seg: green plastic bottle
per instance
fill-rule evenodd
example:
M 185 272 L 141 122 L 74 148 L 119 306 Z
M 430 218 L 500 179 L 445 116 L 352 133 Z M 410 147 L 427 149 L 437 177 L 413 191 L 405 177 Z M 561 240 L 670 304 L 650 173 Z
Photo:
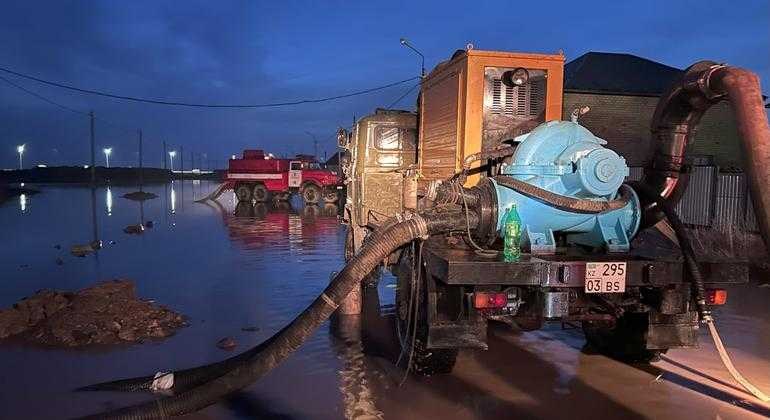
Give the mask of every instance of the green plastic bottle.
M 515 204 L 512 204 L 507 211 L 505 221 L 503 228 L 504 244 L 504 261 L 509 262 L 519 261 L 521 254 L 520 244 L 521 242 L 521 229 L 522 223 Z

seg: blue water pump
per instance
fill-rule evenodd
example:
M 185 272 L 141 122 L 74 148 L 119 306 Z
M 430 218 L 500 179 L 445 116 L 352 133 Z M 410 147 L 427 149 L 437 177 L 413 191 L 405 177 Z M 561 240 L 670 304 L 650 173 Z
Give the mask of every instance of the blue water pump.
M 514 139 L 519 143 L 509 165 L 503 165 L 501 173 L 559 195 L 585 200 L 608 201 L 616 199 L 621 190 L 628 199 L 624 207 L 600 213 L 583 213 L 562 209 L 524 195 L 508 187 L 495 183 L 498 206 L 498 233 L 502 229 L 507 209 L 515 202 L 522 221 L 522 245 L 535 254 L 554 253 L 556 246 L 554 233 L 565 233 L 567 244 L 575 244 L 598 248 L 603 246 L 609 252 L 627 252 L 631 238 L 635 235 L 639 227 L 641 212 L 638 196 L 629 186 L 622 184 L 629 171 L 626 161 L 612 150 L 603 147 L 607 142 L 575 122 L 551 121 L 541 125 L 529 133 Z

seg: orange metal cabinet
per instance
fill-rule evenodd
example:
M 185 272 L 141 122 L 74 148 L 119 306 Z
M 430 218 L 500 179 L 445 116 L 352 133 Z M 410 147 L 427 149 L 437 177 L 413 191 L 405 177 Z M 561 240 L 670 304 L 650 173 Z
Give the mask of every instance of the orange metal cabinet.
M 561 119 L 564 57 L 562 53 L 553 55 L 475 50 L 457 51 L 451 59 L 438 65 L 424 80 L 421 88 L 420 107 L 419 162 L 421 190 L 429 181 L 449 178 L 460 169 L 464 158 L 471 154 L 494 147 L 503 139 L 507 139 L 530 130 L 543 121 Z M 527 69 L 531 79 L 527 86 L 515 87 L 500 84 L 499 73 L 518 68 Z M 471 174 L 466 185 L 472 185 L 479 181 L 479 174 Z

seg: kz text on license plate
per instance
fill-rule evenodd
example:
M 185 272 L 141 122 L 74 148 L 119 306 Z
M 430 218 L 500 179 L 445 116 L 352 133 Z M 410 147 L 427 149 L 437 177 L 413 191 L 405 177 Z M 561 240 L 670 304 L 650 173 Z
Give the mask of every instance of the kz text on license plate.
M 625 288 L 627 268 L 626 262 L 591 262 L 586 263 L 585 278 L 585 293 L 618 293 L 625 292 Z

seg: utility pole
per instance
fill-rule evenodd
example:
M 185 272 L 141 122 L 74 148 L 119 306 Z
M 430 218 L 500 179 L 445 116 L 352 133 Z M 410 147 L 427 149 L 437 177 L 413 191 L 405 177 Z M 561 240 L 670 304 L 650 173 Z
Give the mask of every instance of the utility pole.
M 314 148 L 314 155 L 313 155 L 316 160 L 318 160 L 318 144 L 316 136 L 312 133 L 308 131 L 306 131 L 304 132 L 313 138 Z
M 94 112 L 90 110 L 89 114 L 90 120 L 90 141 L 91 163 L 90 167 L 91 171 L 91 183 L 95 184 L 96 171 L 95 162 L 95 141 L 94 118 Z
M 167 166 L 167 147 L 165 139 L 163 142 L 163 167 L 164 169 L 168 169 Z
M 184 150 L 183 146 L 180 146 L 180 173 L 183 178 L 184 164 Z
M 143 184 L 143 135 L 142 130 L 138 130 L 139 138 L 139 177 L 140 189 Z

